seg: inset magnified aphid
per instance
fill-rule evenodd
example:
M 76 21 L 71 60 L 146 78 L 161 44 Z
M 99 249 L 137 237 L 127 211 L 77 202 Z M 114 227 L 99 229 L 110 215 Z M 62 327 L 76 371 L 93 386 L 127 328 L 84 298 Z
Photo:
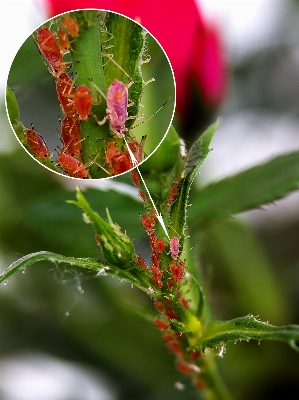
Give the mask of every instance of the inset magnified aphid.
M 127 172 L 145 160 L 160 144 L 167 132 L 173 116 L 175 99 L 175 86 L 172 70 L 164 51 L 151 35 L 136 22 L 118 14 L 101 10 L 79 10 L 55 17 L 36 29 L 20 49 L 12 64 L 8 79 L 8 85 L 14 91 L 20 111 L 20 122 L 24 128 L 23 136 L 18 138 L 30 154 L 41 163 L 59 173 L 75 178 L 83 179 L 107 178 Z M 18 73 L 24 67 L 24 53 L 32 68 L 27 75 Z M 138 186 L 141 179 L 136 171 L 132 171 L 132 182 Z M 39 133 L 32 127 L 38 125 Z

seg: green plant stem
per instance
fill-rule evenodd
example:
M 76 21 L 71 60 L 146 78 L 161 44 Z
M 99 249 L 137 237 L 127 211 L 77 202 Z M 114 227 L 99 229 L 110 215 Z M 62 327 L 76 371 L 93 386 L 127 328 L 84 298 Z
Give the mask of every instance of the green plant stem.
M 212 354 L 205 354 L 205 371 L 203 371 L 203 375 L 205 379 L 207 386 L 203 393 L 204 393 L 204 400 L 231 400 L 233 399 L 231 395 L 228 391 L 218 371 L 216 363 L 214 359 L 215 356 Z
M 91 163 L 97 156 L 98 162 L 90 165 L 89 171 L 92 178 L 101 178 L 109 176 L 105 171 L 98 167 L 98 164 L 102 164 L 103 159 L 105 159 L 104 142 L 108 138 L 110 133 L 109 126 L 105 124 L 101 125 L 97 124 L 96 119 L 101 122 L 106 115 L 106 101 L 99 93 L 96 88 L 98 88 L 104 93 L 106 93 L 106 88 L 101 50 L 101 43 L 98 24 L 96 18 L 87 25 L 83 17 L 80 21 L 80 37 L 76 39 L 72 45 L 71 55 L 75 81 L 77 87 L 83 84 L 88 87 L 93 95 L 93 103 L 92 111 L 96 118 L 90 115 L 87 121 L 81 121 L 81 135 L 83 140 L 82 144 L 83 150 L 82 158 L 85 163 Z

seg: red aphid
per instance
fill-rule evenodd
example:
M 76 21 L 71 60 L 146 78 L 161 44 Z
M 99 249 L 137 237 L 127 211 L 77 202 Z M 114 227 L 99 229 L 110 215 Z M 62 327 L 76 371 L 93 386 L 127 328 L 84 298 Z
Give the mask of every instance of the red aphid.
M 110 121 L 110 129 L 115 133 L 121 138 L 125 137 L 124 136 L 124 132 L 128 130 L 125 126 L 125 123 L 128 117 L 127 106 L 128 108 L 128 89 L 126 85 L 122 82 L 116 79 L 109 87 L 107 94 L 107 108 L 106 110 L 108 118 Z
M 162 253 L 164 249 L 164 242 L 162 238 L 158 238 L 156 242 L 156 248 L 159 253 Z
M 177 315 L 171 310 L 169 309 L 165 311 L 165 314 L 168 318 L 173 319 L 178 319 Z
M 60 48 L 53 33 L 47 28 L 44 26 L 38 30 L 37 37 L 37 44 L 40 51 L 51 67 L 53 71 L 53 75 L 57 76 L 65 71 L 66 67 L 61 54 Z
M 140 189 L 138 193 L 141 199 L 145 202 L 147 201 L 147 198 L 144 192 Z
M 88 120 L 92 104 L 92 96 L 90 91 L 85 85 L 81 85 L 75 90 L 74 97 L 74 101 L 77 112 L 80 120 Z
M 182 362 L 177 365 L 178 370 L 183 373 L 188 375 L 192 373 L 192 368 L 187 364 Z
M 157 319 L 157 321 L 156 319 L 154 323 L 159 329 L 164 330 L 168 330 L 169 328 L 169 324 L 161 320 Z
M 114 142 L 108 142 L 106 150 L 106 160 L 107 164 L 111 165 L 111 161 L 112 159 L 118 151 L 117 146 Z
M 77 23 L 74 19 L 69 16 L 65 16 L 64 19 L 63 24 L 67 30 L 70 35 L 75 38 L 79 36 L 79 27 Z
M 142 161 L 143 157 L 143 148 L 146 137 L 144 136 L 141 141 L 140 144 L 134 139 L 131 140 L 128 144 L 128 145 L 134 156 L 137 162 L 139 163 Z M 134 170 L 131 173 L 132 180 L 135 186 L 139 186 L 140 184 L 140 178 L 138 172 Z
M 164 311 L 164 307 L 162 303 L 160 301 L 156 300 L 154 301 L 155 309 L 156 307 L 157 311 L 162 312 Z
M 24 133 L 28 144 L 32 150 L 38 157 L 43 158 L 50 158 L 51 155 L 49 150 L 44 140 L 40 134 L 34 129 L 33 125 L 32 124 L 32 129 L 25 129 Z
M 97 244 L 97 245 L 101 245 L 100 240 L 98 235 L 96 233 L 95 238 L 95 240 Z
M 178 193 L 178 187 L 175 183 L 171 188 L 169 196 L 166 201 L 166 204 L 169 206 L 173 202 L 174 198 Z
M 161 266 L 160 265 L 160 260 L 159 253 L 158 253 L 155 251 L 154 250 L 151 256 L 151 260 L 153 265 L 157 267 Z
M 173 340 L 173 336 L 168 334 L 167 334 L 163 336 L 162 339 L 167 342 Z
M 147 267 L 147 266 L 143 258 L 139 255 L 137 257 L 138 264 L 139 264 L 141 268 L 146 269 Z
M 196 387 L 200 389 L 204 389 L 206 385 L 205 386 L 205 382 L 201 380 L 197 380 L 195 383 Z
M 181 305 L 186 309 L 188 310 L 189 309 L 189 305 L 188 301 L 179 297 L 178 300 Z
M 150 218 L 152 225 L 153 226 L 155 225 L 157 218 L 157 214 L 155 210 L 152 210 Z
M 173 305 L 169 299 L 167 298 L 165 298 L 165 303 L 167 307 L 171 309 L 173 306 Z
M 168 289 L 170 290 L 174 287 L 176 283 L 174 279 L 173 278 L 169 278 L 171 279 L 168 279 L 167 286 L 168 284 Z
M 130 157 L 128 153 L 119 151 L 114 154 L 111 160 L 111 166 L 114 174 L 117 175 L 125 172 L 131 169 L 132 165 Z
M 179 357 L 183 355 L 183 351 L 179 343 L 175 341 L 169 341 L 167 345 L 170 350 L 178 355 Z
M 138 172 L 137 174 L 137 170 L 136 172 L 135 170 L 131 172 L 131 176 L 133 183 L 135 186 L 139 186 L 140 184 L 140 178 Z
M 83 179 L 88 177 L 89 173 L 85 165 L 74 157 L 68 154 L 61 152 L 58 158 L 58 162 L 59 164 L 66 173 L 71 177 L 79 178 Z
M 61 109 L 64 115 L 73 117 L 77 115 L 77 110 L 73 99 L 74 97 L 75 92 L 73 83 L 69 76 L 65 73 L 63 73 L 57 78 L 56 83 L 56 90 Z
M 144 144 L 146 137 L 144 136 L 139 144 L 137 140 L 133 139 L 130 140 L 128 144 L 129 147 L 137 161 L 139 163 L 142 161 L 143 157 L 143 150 Z
M 80 159 L 82 151 L 82 145 L 80 129 L 80 123 L 78 119 L 66 116 L 63 120 L 61 126 L 61 139 L 63 143 L 63 152 L 67 154 L 71 155 L 78 159 Z
M 157 267 L 155 266 L 151 266 L 151 268 L 150 269 L 153 274 L 157 277 L 161 277 L 163 276 L 163 272 Z
M 152 224 L 149 217 L 147 215 L 143 215 L 141 218 L 141 221 L 144 227 L 148 233 L 151 233 L 153 231 L 152 226 Z
M 200 350 L 194 350 L 190 355 L 190 360 L 194 361 L 201 357 L 201 353 Z
M 157 238 L 155 234 L 153 233 L 151 233 L 149 239 L 151 248 L 155 251 L 156 249 L 156 244 Z
M 172 274 L 172 275 L 176 282 L 180 282 L 182 279 L 184 275 L 185 266 L 183 261 L 179 261 L 177 265 L 173 262 L 170 263 L 169 268 Z
M 117 175 L 125 172 L 132 168 L 132 163 L 128 152 L 123 152 L 118 150 L 117 145 L 113 142 L 109 142 L 107 146 L 106 153 L 106 161 L 108 165 L 110 165 L 111 168 L 114 175 Z
M 170 243 L 170 251 L 172 258 L 176 259 L 178 258 L 179 250 L 179 239 L 175 236 L 171 238 Z
M 57 35 L 60 43 L 60 49 L 63 54 L 69 51 L 70 46 L 70 42 L 66 32 L 64 28 L 63 27 L 59 27 L 57 31 Z
M 161 279 L 158 277 L 154 275 L 153 277 L 152 275 L 152 279 L 153 283 L 154 283 L 160 288 L 164 287 L 163 286 L 163 283 Z

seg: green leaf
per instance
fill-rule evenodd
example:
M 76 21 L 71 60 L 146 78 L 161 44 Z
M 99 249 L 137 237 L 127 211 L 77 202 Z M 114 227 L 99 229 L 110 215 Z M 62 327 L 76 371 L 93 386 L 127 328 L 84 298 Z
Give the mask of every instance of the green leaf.
M 171 126 L 165 138 L 157 149 L 140 167 L 140 171 L 142 174 L 155 173 L 159 174 L 170 171 L 179 160 L 180 158 L 180 146 L 179 137 L 174 127 Z
M 212 139 L 221 122 L 220 118 L 216 123 L 210 126 L 191 147 L 189 151 L 186 159 L 184 172 L 185 176 L 181 183 L 179 185 L 179 194 L 173 203 L 170 210 L 171 226 L 171 236 L 175 235 L 180 237 L 180 245 L 183 246 L 184 242 L 184 232 L 186 221 L 189 194 L 191 186 L 198 172 L 200 166 L 210 151 L 209 146 Z
M 134 245 L 128 236 L 121 232 L 119 225 L 112 223 L 110 215 L 108 213 L 108 223 L 103 219 L 95 212 L 94 212 L 78 187 L 77 190 L 77 201 L 70 201 L 68 202 L 74 204 L 83 209 L 84 213 L 83 215 L 85 222 L 90 223 L 93 225 L 104 256 L 107 261 L 113 264 L 115 264 L 123 268 L 128 268 L 132 267 L 132 259 L 135 253 L 134 250 Z
M 111 275 L 116 276 L 120 279 L 123 279 L 134 285 L 147 293 L 149 292 L 149 285 L 146 285 L 146 281 L 142 282 L 135 276 L 128 271 L 123 270 L 114 265 L 109 264 L 100 260 L 92 258 L 82 258 L 68 257 L 58 254 L 46 251 L 39 251 L 41 252 L 32 253 L 20 258 L 9 266 L 0 276 L 0 282 L 6 282 L 12 275 L 18 271 L 25 270 L 29 266 L 40 261 L 47 261 L 57 263 L 64 263 L 69 264 L 72 266 L 76 266 L 95 271 L 99 275 Z
M 223 322 L 218 321 L 208 324 L 202 336 L 196 345 L 203 350 L 207 348 L 214 348 L 217 346 L 225 346 L 229 341 L 245 340 L 247 341 L 252 339 L 257 340 L 279 340 L 288 343 L 291 347 L 297 351 L 299 351 L 299 345 L 295 342 L 299 340 L 299 325 L 293 325 L 275 326 L 261 321 L 257 318 L 251 315 L 246 316 Z
M 13 91 L 10 87 L 7 87 L 6 92 L 6 101 L 9 118 L 12 124 L 19 121 L 20 115 L 18 104 L 15 95 Z
M 206 262 L 213 266 L 218 282 L 222 282 L 222 285 L 228 285 L 227 293 L 230 297 L 229 301 L 232 312 L 236 315 L 244 315 L 250 310 L 254 315 L 258 314 L 268 319 L 275 324 L 283 324 L 291 318 L 287 303 L 287 295 L 286 290 L 275 273 L 270 261 L 267 256 L 263 247 L 257 238 L 248 226 L 235 219 L 229 219 L 213 224 L 207 228 L 201 238 L 201 245 L 205 250 L 204 258 Z
M 189 210 L 189 216 L 190 220 L 196 220 L 196 224 L 202 225 L 217 220 L 225 218 L 238 213 L 246 211 L 277 200 L 298 189 L 299 185 L 299 150 L 292 153 L 281 155 L 263 164 L 256 166 L 238 174 L 210 184 L 202 189 L 195 199 L 194 204 Z

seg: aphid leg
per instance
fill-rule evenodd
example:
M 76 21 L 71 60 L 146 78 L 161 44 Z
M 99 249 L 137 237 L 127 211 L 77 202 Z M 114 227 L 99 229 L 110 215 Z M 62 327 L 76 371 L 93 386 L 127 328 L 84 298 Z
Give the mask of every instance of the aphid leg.
M 105 168 L 98 163 L 97 164 L 96 160 L 100 154 L 99 152 L 95 157 L 95 158 L 90 160 L 90 162 L 86 164 L 86 168 L 90 167 L 93 164 L 95 164 L 105 172 L 109 176 L 111 175 Z
M 89 80 L 90 84 L 91 84 L 93 95 L 95 94 L 95 92 L 101 93 L 100 94 L 105 100 L 106 101 L 107 101 L 107 97 L 103 91 L 90 79 Z

